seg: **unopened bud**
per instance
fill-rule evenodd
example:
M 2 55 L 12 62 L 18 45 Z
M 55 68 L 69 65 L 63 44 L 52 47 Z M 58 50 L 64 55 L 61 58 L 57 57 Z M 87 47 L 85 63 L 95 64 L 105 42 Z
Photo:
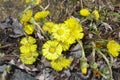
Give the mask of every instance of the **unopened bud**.
M 86 61 L 81 61 L 81 66 L 80 64 L 81 72 L 84 74 L 88 73 L 87 72 L 88 65 Z

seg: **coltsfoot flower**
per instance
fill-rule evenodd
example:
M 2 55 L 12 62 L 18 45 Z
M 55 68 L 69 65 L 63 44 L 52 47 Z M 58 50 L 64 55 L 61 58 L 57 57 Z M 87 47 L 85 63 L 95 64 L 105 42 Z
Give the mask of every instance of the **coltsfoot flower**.
M 84 35 L 82 25 L 81 27 L 81 23 L 80 25 L 77 19 L 76 21 L 76 19 L 72 17 L 68 19 L 65 21 L 65 24 L 69 27 L 70 31 L 70 35 L 68 39 L 66 41 L 67 43 L 72 44 L 76 41 L 74 40 L 82 39 Z
M 98 10 L 94 10 L 93 13 L 93 14 L 96 20 L 98 20 L 100 17 Z
M 87 9 L 81 9 L 80 11 L 80 15 L 85 17 L 90 15 L 90 11 Z
M 55 23 L 51 22 L 47 22 L 43 25 L 42 29 L 45 31 L 49 31 L 47 32 L 52 33 Z
M 32 45 L 28 43 L 27 44 L 20 46 L 20 52 L 23 53 L 31 53 L 29 52 L 33 51 L 31 52 L 36 51 L 37 47 L 37 45 L 36 44 Z
M 53 38 L 59 41 L 62 41 L 63 42 L 67 40 L 70 35 L 70 31 L 68 27 L 69 26 L 67 26 L 64 24 L 56 24 L 54 27 L 52 32 L 54 32 L 52 34 Z
M 42 52 L 43 56 L 49 60 L 55 60 L 56 59 L 61 55 L 62 51 L 62 46 L 58 43 L 60 42 L 54 41 L 49 41 L 51 40 L 47 41 L 44 45 L 43 43 L 42 50 Z
M 21 53 L 20 56 L 21 61 L 25 64 L 33 64 L 36 60 L 37 56 L 38 58 L 38 54 L 35 50 L 34 52 L 25 53 Z
M 31 24 L 26 24 L 24 27 L 24 31 L 29 35 L 33 33 L 34 31 L 34 26 Z
M 61 71 L 65 68 L 66 69 L 71 65 L 72 59 L 66 59 L 68 58 L 61 56 L 63 57 L 59 57 L 58 59 L 51 61 L 51 65 L 53 69 L 57 71 Z
M 20 42 L 21 46 L 20 47 L 20 52 L 23 53 L 28 53 L 32 51 L 32 52 L 35 51 L 36 51 L 37 47 L 36 43 L 35 45 L 34 43 L 36 42 L 35 38 L 34 38 L 30 36 L 26 37 L 23 37 Z
M 27 36 L 29 37 L 23 37 L 20 42 L 20 44 L 24 45 L 30 43 L 28 44 L 32 44 L 36 43 L 36 39 L 31 36 Z
M 20 19 L 20 22 L 23 24 L 25 24 L 30 21 L 31 18 L 33 13 L 32 10 L 26 10 L 28 11 L 24 12 Z
M 42 12 L 37 12 L 34 16 L 35 21 L 40 21 L 40 20 L 45 18 L 51 13 L 48 11 L 40 11 Z
M 120 50 L 120 46 L 116 41 L 112 40 L 110 40 L 107 45 L 108 52 L 114 57 L 117 57 L 119 54 Z

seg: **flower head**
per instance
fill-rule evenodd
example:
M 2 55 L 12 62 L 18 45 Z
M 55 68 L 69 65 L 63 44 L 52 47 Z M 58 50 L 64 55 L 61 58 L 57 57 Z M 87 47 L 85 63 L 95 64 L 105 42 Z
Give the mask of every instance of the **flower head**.
M 54 27 L 52 32 L 54 32 L 52 34 L 53 38 L 59 41 L 62 41 L 63 42 L 67 40 L 70 35 L 69 36 L 70 32 L 68 31 L 70 31 L 68 27 L 69 26 L 67 26 L 64 24 L 56 24 Z
M 63 70 L 64 68 L 67 69 L 70 65 L 72 61 L 72 59 L 66 59 L 68 58 L 61 56 L 63 57 L 59 57 L 58 59 L 51 61 L 51 65 L 54 70 L 59 71 Z
M 65 21 L 65 24 L 69 27 L 70 31 L 70 33 L 69 38 L 65 41 L 70 44 L 71 44 L 75 42 L 75 40 L 82 39 L 84 35 L 82 25 L 81 27 L 81 23 L 80 25 L 77 19 L 76 21 L 76 19 L 71 17 L 72 18 L 70 18 Z
M 32 34 L 34 30 L 34 26 L 31 24 L 26 24 L 24 27 L 24 31 L 28 34 Z
M 33 51 L 31 52 L 36 51 L 37 47 L 37 45 L 33 43 L 37 42 L 36 41 L 33 37 L 29 36 L 27 37 L 23 37 L 20 42 L 20 44 L 22 44 L 20 47 L 20 52 L 23 53 L 31 53 L 29 52 Z
M 49 31 L 47 32 L 52 33 L 54 25 L 56 24 L 52 22 L 47 22 L 43 25 L 42 29 L 45 31 Z
M 23 24 L 27 24 L 25 23 L 29 22 L 30 18 L 31 19 L 33 12 L 32 14 L 32 10 L 26 10 L 28 11 L 24 12 L 20 19 L 20 22 Z
M 80 15 L 85 17 L 89 15 L 90 15 L 90 11 L 87 9 L 81 9 L 80 11 Z
M 114 57 L 117 57 L 119 54 L 120 49 L 120 45 L 115 41 L 114 40 L 110 40 L 107 45 L 108 52 Z
M 31 52 L 36 51 L 37 47 L 37 45 L 36 44 L 32 45 L 28 43 L 27 44 L 20 46 L 20 52 L 23 53 L 31 53 L 29 52 L 33 51 Z
M 44 18 L 45 18 L 49 15 L 49 11 L 40 11 L 42 12 L 37 12 L 34 16 L 35 21 L 39 21 Z
M 60 42 L 54 41 L 48 41 L 44 44 L 43 44 L 42 48 L 42 52 L 43 56 L 49 60 L 55 60 L 56 59 L 61 55 L 62 51 L 62 46 L 58 43 Z
M 98 10 L 94 10 L 93 12 L 93 16 L 94 15 L 96 20 L 98 20 L 100 16 Z
M 26 37 L 23 37 L 20 42 L 20 44 L 24 45 L 28 43 L 31 44 L 32 44 L 36 43 L 36 39 L 30 36 Z
M 25 53 L 21 53 L 20 56 L 21 61 L 25 64 L 33 64 L 36 60 L 37 56 L 38 58 L 38 54 L 35 50 L 34 52 Z

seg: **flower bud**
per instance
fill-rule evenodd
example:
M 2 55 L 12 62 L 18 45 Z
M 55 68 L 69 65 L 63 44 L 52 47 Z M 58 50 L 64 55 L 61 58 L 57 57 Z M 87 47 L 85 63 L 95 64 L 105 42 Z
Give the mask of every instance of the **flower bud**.
M 88 63 L 85 61 L 81 61 L 81 66 L 80 64 L 81 71 L 84 75 L 85 74 L 87 73 Z

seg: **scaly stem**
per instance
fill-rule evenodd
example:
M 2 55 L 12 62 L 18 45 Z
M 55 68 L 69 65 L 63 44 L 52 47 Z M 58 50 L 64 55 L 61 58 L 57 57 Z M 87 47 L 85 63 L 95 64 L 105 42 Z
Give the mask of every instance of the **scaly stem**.
M 107 78 L 104 74 L 99 71 L 98 73 L 105 79 L 107 79 Z
M 23 16 L 21 15 L 23 14 L 32 7 L 31 6 L 30 4 L 26 9 L 25 7 L 25 10 L 23 12 L 19 13 L 19 17 Z
M 95 50 L 96 44 L 95 46 L 94 42 L 90 43 L 93 45 L 92 48 L 92 52 L 93 62 L 95 62 Z
M 34 23 L 41 32 L 44 37 L 48 40 L 48 38 L 44 33 L 44 32 L 37 22 L 33 21 L 33 25 Z M 40 33 L 40 32 L 39 31 L 39 33 Z
M 83 8 L 83 0 L 80 0 L 81 8 Z
M 113 80 L 112 71 L 111 66 L 108 59 L 107 58 L 99 49 L 96 49 L 99 54 L 103 57 L 107 64 L 109 69 L 110 75 L 110 80 Z
M 78 42 L 81 48 L 82 52 L 82 57 L 80 58 L 84 59 L 85 58 L 85 54 L 82 42 L 81 40 L 78 40 Z
M 31 5 L 29 5 L 23 12 L 23 13 L 30 9 L 31 7 Z

